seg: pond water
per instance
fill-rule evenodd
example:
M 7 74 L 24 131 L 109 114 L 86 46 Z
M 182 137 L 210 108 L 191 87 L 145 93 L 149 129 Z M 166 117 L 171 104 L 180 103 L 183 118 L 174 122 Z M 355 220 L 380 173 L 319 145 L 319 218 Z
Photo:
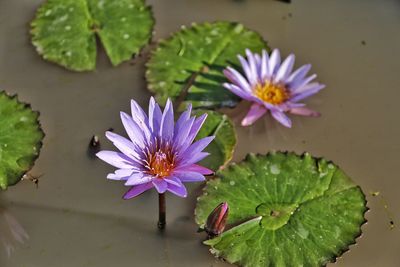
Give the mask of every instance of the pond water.
M 193 209 L 201 188 L 199 184 L 189 185 L 189 196 L 186 200 L 167 195 L 167 230 L 162 234 L 156 229 L 157 209 L 157 193 L 148 192 L 133 200 L 125 201 L 120 198 L 127 189 L 120 183 L 105 180 L 105 175 L 113 168 L 88 156 L 87 147 L 93 134 L 99 134 L 102 148 L 112 148 L 102 135 L 111 126 L 117 133 L 124 133 L 118 115 L 120 110 L 128 111 L 130 97 L 146 106 L 149 95 L 144 79 L 145 57 L 140 57 L 113 69 L 101 49 L 96 72 L 74 73 L 42 60 L 29 42 L 28 25 L 42 0 L 0 0 L 0 88 L 19 95 L 20 100 L 31 103 L 34 109 L 41 112 L 40 120 L 46 135 L 41 155 L 31 173 L 41 176 L 38 189 L 32 182 L 24 181 L 1 194 L 0 237 L 14 243 L 15 250 L 8 256 L 0 243 L 0 267 L 87 266 L 229 266 L 223 262 L 215 259 L 201 243 L 206 235 L 196 233 L 197 228 L 193 218 Z M 400 132 L 398 96 L 400 98 L 400 58 L 397 50 L 400 46 L 400 2 L 395 0 L 330 0 L 295 0 L 290 4 L 269 0 L 234 1 L 230 0 L 150 0 L 156 20 L 154 40 L 166 37 L 181 26 L 196 22 L 222 20 L 238 21 L 262 34 L 272 47 L 279 47 L 285 56 L 292 51 L 297 55 L 297 65 L 311 62 L 319 80 L 327 85 L 326 89 L 308 101 L 311 107 L 321 112 L 323 117 L 317 119 L 293 117 L 293 129 L 287 129 L 268 118 L 262 119 L 251 128 L 238 127 L 247 104 L 226 112 L 234 119 L 238 133 L 238 145 L 233 161 L 239 161 L 249 152 L 265 153 L 271 150 L 292 150 L 300 153 L 304 151 L 333 160 L 361 186 L 367 195 L 369 210 L 366 216 L 368 221 L 358 242 L 331 266 L 399 266 L 400 235 L 398 225 L 400 206 L 398 189 L 400 185 L 399 174 Z M 17 221 L 29 237 L 22 245 L 14 241 L 5 226 L 7 219 L 15 226 Z M 370 196 L 370 191 L 378 191 L 383 198 Z M 388 222 L 393 219 L 396 227 L 391 231 Z

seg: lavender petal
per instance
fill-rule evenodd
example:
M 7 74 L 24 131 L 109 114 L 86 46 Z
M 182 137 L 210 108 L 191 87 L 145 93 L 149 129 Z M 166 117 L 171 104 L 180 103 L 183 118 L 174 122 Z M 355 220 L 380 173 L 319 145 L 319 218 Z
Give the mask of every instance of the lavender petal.
M 248 61 L 248 64 L 250 69 L 251 75 L 251 79 L 249 79 L 249 80 L 254 83 L 251 85 L 255 86 L 259 81 L 259 77 L 257 69 L 256 60 L 254 54 L 248 49 L 245 50 Z
M 298 84 L 299 82 L 299 81 L 303 80 L 311 68 L 311 64 L 306 64 L 299 68 L 295 71 L 287 78 L 286 82 L 291 90 L 293 86 L 293 84 Z
M 255 98 L 254 97 L 251 93 L 247 92 L 248 91 L 241 90 L 241 88 L 233 84 L 225 83 L 224 82 L 223 86 L 230 91 L 241 98 L 246 100 L 251 101 Z
M 181 182 L 195 182 L 204 181 L 205 179 L 204 175 L 201 174 L 197 172 L 187 172 L 189 171 L 181 172 L 177 171 L 172 174 L 181 180 Z
M 215 136 L 207 136 L 209 137 L 205 137 L 197 141 L 188 147 L 184 153 L 179 156 L 178 160 L 180 160 L 186 158 L 191 158 L 200 152 L 206 147 L 214 140 Z
M 105 135 L 122 153 L 130 157 L 134 160 L 136 161 L 139 157 L 138 153 L 135 150 L 135 146 L 132 142 L 125 138 L 119 135 L 109 131 L 107 131 Z
M 281 82 L 285 82 L 285 81 L 288 77 L 292 71 L 294 64 L 295 60 L 295 56 L 292 54 L 290 54 L 284 61 L 281 65 L 274 79 L 275 82 L 277 83 Z
M 271 110 L 271 115 L 279 122 L 286 127 L 291 128 L 292 123 L 291 122 L 290 118 L 286 116 L 283 112 L 274 110 L 272 112 Z
M 248 80 L 251 87 L 255 86 L 257 82 L 257 78 L 252 72 L 248 63 L 245 58 L 244 58 L 240 55 L 238 55 L 238 58 L 241 64 L 247 80 Z
M 296 108 L 292 108 L 287 112 L 290 112 L 292 114 L 304 116 L 317 117 L 321 116 L 320 115 L 320 113 L 305 107 L 298 107 Z
M 201 152 L 195 155 L 191 158 L 183 158 L 180 162 L 179 160 L 179 164 L 183 166 L 184 165 L 188 165 L 196 163 L 202 160 L 211 154 L 207 152 Z
M 176 177 L 173 176 L 169 177 L 163 179 L 169 184 L 175 185 L 177 186 L 181 186 L 182 184 L 182 182 Z
M 128 169 L 133 167 L 132 161 L 125 155 L 121 153 L 113 151 L 108 151 L 104 150 L 97 153 L 96 156 L 107 163 L 115 167 L 122 169 Z
M 182 145 L 183 144 L 184 144 L 189 134 L 193 124 L 195 120 L 195 118 L 192 118 L 185 122 L 185 124 L 180 127 L 180 130 L 175 133 L 177 134 L 174 134 L 174 146 L 178 149 L 180 149 Z
M 193 164 L 189 165 L 177 168 L 176 170 L 179 171 L 184 172 L 186 171 L 197 172 L 204 175 L 210 175 L 214 173 L 214 171 L 202 166 L 196 164 Z
M 133 169 L 117 169 L 114 173 L 110 173 L 107 175 L 107 179 L 114 180 L 126 180 L 131 176 L 134 171 Z
M 298 90 L 301 90 L 301 88 L 307 85 L 317 77 L 316 73 L 306 78 L 300 80 L 300 79 L 295 83 L 291 83 L 290 85 L 290 89 L 293 94 L 298 93 Z
M 167 190 L 172 193 L 180 197 L 187 197 L 187 192 L 186 188 L 183 184 L 179 186 L 171 184 L 168 184 L 168 186 Z
M 268 77 L 269 72 L 268 69 L 269 56 L 266 50 L 264 49 L 263 48 L 262 54 L 260 70 L 260 75 L 261 79 L 263 82 L 268 79 L 271 77 Z
M 158 178 L 152 180 L 152 183 L 156 189 L 160 194 L 165 193 L 165 190 L 166 192 L 168 186 L 167 182 L 162 179 Z
M 147 116 L 143 109 L 140 106 L 136 101 L 132 99 L 131 102 L 131 110 L 132 116 L 134 120 L 137 119 L 144 122 L 147 122 Z
M 263 106 L 259 105 L 258 103 L 254 103 L 250 108 L 249 112 L 247 114 L 240 124 L 243 126 L 248 126 L 252 124 L 266 113 L 267 109 Z
M 286 109 L 287 110 L 291 109 L 292 108 L 303 107 L 306 105 L 303 103 L 296 103 L 288 101 L 288 102 L 285 103 Z
M 131 105 L 132 119 L 139 127 L 142 131 L 147 140 L 149 140 L 151 136 L 151 131 L 150 133 L 149 127 L 148 118 L 146 114 L 143 110 L 138 104 L 137 102 L 132 99 L 131 101 Z
M 317 93 L 324 88 L 325 88 L 325 85 L 316 83 L 312 83 L 302 88 L 302 90 L 297 90 L 300 91 L 300 92 L 294 95 L 290 100 L 290 101 L 295 102 L 302 100 L 308 97 Z
M 258 54 L 254 54 L 254 56 L 256 67 L 256 71 L 258 78 L 258 82 L 262 82 L 261 77 L 261 62 L 262 60 L 260 55 Z
M 123 197 L 123 199 L 127 200 L 128 199 L 135 197 L 152 188 L 153 188 L 153 184 L 150 182 L 148 183 L 139 185 L 135 186 L 134 186 L 127 191 Z
M 192 125 L 191 129 L 187 138 L 184 143 L 183 143 L 179 149 L 179 151 L 180 153 L 185 151 L 190 145 L 193 141 L 197 135 L 202 126 L 206 119 L 208 115 L 209 114 L 205 113 L 204 114 L 195 119 L 194 123 Z
M 135 143 L 138 147 L 143 148 L 145 145 L 145 135 L 141 128 L 137 125 L 129 115 L 123 112 L 120 112 L 120 114 L 121 120 L 126 131 L 128 135 L 132 142 L 136 142 Z
M 159 131 L 161 122 L 162 114 L 161 110 L 159 106 L 155 101 L 154 97 L 152 97 L 150 98 L 149 107 L 149 126 L 153 133 L 155 133 Z
M 181 114 L 176 123 L 174 129 L 174 138 L 183 128 L 187 121 L 191 119 L 191 115 L 192 105 L 193 104 L 189 103 L 185 111 Z
M 125 184 L 125 186 L 133 186 L 148 183 L 152 181 L 153 179 L 153 177 L 148 175 L 143 175 L 143 173 L 133 173 L 128 179 Z
M 251 87 L 247 80 L 236 70 L 230 67 L 229 67 L 223 71 L 224 75 L 233 83 L 239 87 L 243 90 L 250 92 L 251 92 Z
M 274 49 L 270 57 L 270 59 L 268 63 L 269 76 L 272 77 L 276 74 L 276 72 L 279 68 L 281 60 L 280 55 L 280 53 L 278 49 Z
M 168 99 L 162 116 L 161 122 L 160 131 L 159 135 L 164 139 L 168 140 L 172 140 L 173 135 L 174 131 L 174 116 L 172 103 L 170 99 Z

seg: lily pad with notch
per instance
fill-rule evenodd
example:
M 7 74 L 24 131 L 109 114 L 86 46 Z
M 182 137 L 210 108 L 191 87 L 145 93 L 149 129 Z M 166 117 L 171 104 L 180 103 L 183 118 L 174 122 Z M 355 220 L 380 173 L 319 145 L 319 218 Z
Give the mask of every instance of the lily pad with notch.
M 213 254 L 224 259 L 229 262 L 243 266 L 324 266 L 344 253 L 361 233 L 361 225 L 366 222 L 364 215 L 367 210 L 365 196 L 360 187 L 355 184 L 342 170 L 333 163 L 320 158 L 315 158 L 307 153 L 301 156 L 294 153 L 275 152 L 265 155 L 248 155 L 245 160 L 237 164 L 232 164 L 217 173 L 217 179 L 208 181 L 203 194 L 198 200 L 196 211 L 196 222 L 203 228 L 208 215 L 218 203 L 227 201 L 231 210 L 227 223 L 233 227 L 220 235 L 204 242 Z
M 19 102 L 16 96 L 9 96 L 3 90 L 0 94 L 0 123 L 1 127 L 0 134 L 0 189 L 7 189 L 8 186 L 13 185 L 20 181 L 25 173 L 30 170 L 39 154 L 42 145 L 42 141 L 44 134 L 40 126 L 38 119 L 39 113 L 32 110 L 29 105 Z
M 198 134 L 196 138 L 197 140 L 205 137 L 214 135 L 215 139 L 208 145 L 205 151 L 211 154 L 199 163 L 201 165 L 209 168 L 215 171 L 224 166 L 231 160 L 235 149 L 237 140 L 236 135 L 235 129 L 233 123 L 227 115 L 215 111 L 207 110 L 195 110 L 193 115 L 199 116 L 207 112 L 207 118 Z
M 109 58 L 114 66 L 128 60 L 150 41 L 154 21 L 150 7 L 146 6 L 144 0 L 48 0 L 39 8 L 31 25 L 32 42 L 41 56 L 45 59 L 76 71 L 85 71 L 95 69 L 96 61 L 96 35 L 98 36 Z
M 154 93 L 159 103 L 165 103 L 168 97 L 174 100 L 183 100 L 183 103 L 191 102 L 194 108 L 209 108 L 234 107 L 239 101 L 238 97 L 223 88 L 222 84 L 227 81 L 222 72 L 227 65 L 239 65 L 237 54 L 244 54 L 246 47 L 254 52 L 259 52 L 263 49 L 269 50 L 266 43 L 258 33 L 248 29 L 241 24 L 230 22 L 216 22 L 214 23 L 194 24 L 189 28 L 184 27 L 169 38 L 161 41 L 154 50 L 150 59 L 147 64 L 146 76 L 149 90 Z

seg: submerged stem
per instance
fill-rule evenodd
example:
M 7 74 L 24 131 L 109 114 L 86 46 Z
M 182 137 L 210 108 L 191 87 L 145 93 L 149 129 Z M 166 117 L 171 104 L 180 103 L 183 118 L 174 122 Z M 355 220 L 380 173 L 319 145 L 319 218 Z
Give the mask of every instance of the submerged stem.
M 165 197 L 165 193 L 161 193 L 163 194 L 159 194 L 159 215 L 158 228 L 162 230 L 163 229 L 165 228 L 166 222 L 166 206 Z

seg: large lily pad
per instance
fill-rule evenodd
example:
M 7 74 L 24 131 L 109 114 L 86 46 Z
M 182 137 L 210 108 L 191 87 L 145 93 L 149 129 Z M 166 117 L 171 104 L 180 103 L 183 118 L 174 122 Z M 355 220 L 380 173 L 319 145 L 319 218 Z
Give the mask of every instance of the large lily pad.
M 19 102 L 16 96 L 10 97 L 3 90 L 0 94 L 0 181 L 0 188 L 5 189 L 9 186 L 17 183 L 22 177 L 33 165 L 39 154 L 44 134 L 41 129 L 38 119 L 39 113 L 31 110 L 29 105 Z
M 96 33 L 101 41 L 113 65 L 117 65 L 126 60 L 130 59 L 132 55 L 138 53 L 141 47 L 149 42 L 154 22 L 150 8 L 146 6 L 143 0 L 48 0 L 38 10 L 35 18 L 31 24 L 32 41 L 38 52 L 45 59 L 59 64 L 69 69 L 77 71 L 94 70 L 96 62 Z
M 196 211 L 196 222 L 203 227 L 209 213 L 221 202 L 227 201 L 230 207 L 230 214 L 227 222 L 236 226 L 217 237 L 204 242 L 211 247 L 211 252 L 229 262 L 251 267 L 264 266 L 322 266 L 334 260 L 350 247 L 361 233 L 361 226 L 365 221 L 364 214 L 367 210 L 365 196 L 360 188 L 353 183 L 347 175 L 334 164 L 323 159 L 317 159 L 307 154 L 300 156 L 293 153 L 273 153 L 266 155 L 248 155 L 244 161 L 238 164 L 233 164 L 218 173 L 218 179 L 208 181 L 204 193 L 198 200 Z
M 226 22 L 217 22 L 215 23 L 206 23 L 199 25 L 194 24 L 191 28 L 184 27 L 167 40 L 163 40 L 153 52 L 151 58 L 147 64 L 146 76 L 149 84 L 149 90 L 156 94 L 158 102 L 164 103 L 168 97 L 174 100 L 181 98 L 186 102 L 191 101 L 194 107 L 203 107 L 210 108 L 235 106 L 240 99 L 221 86 L 227 80 L 221 71 L 229 64 L 238 64 L 237 54 L 244 54 L 246 47 L 257 53 L 268 46 L 260 35 L 255 32 L 245 28 L 242 24 Z
M 210 153 L 210 155 L 202 161 L 201 160 L 200 165 L 205 166 L 215 171 L 216 170 L 223 166 L 232 159 L 233 154 L 236 144 L 236 134 L 234 126 L 232 121 L 224 114 L 219 113 L 214 111 L 206 110 L 197 110 L 193 113 L 197 116 L 206 113 L 208 114 L 207 118 L 196 138 L 196 139 L 200 139 L 207 136 L 215 136 L 215 138 L 211 144 L 206 147 L 205 151 Z

